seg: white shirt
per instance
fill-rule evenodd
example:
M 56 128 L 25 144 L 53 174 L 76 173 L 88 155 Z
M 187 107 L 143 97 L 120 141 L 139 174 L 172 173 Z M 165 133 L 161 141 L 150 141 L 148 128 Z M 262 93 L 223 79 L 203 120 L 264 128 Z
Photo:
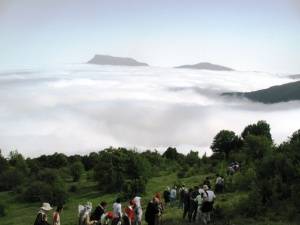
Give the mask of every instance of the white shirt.
M 141 197 L 137 196 L 133 199 L 133 200 L 136 205 L 137 208 L 141 208 Z
M 120 203 L 114 203 L 113 206 L 113 216 L 116 217 L 122 217 L 122 208 Z
M 207 198 L 207 201 L 212 202 L 213 202 L 216 197 L 215 193 L 211 190 L 207 190 L 207 196 L 208 194 Z
M 205 194 L 205 191 L 201 188 L 200 187 L 198 191 L 201 196 L 202 193 Z
M 176 190 L 175 189 L 171 189 L 170 196 L 172 198 L 176 198 Z

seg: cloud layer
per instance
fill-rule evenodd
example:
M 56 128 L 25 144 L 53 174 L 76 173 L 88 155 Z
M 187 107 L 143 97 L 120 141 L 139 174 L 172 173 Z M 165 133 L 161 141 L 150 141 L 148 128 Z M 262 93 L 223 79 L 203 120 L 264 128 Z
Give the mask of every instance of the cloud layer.
M 169 146 L 176 146 L 182 153 L 194 149 L 202 153 L 209 151 L 209 147 L 215 134 L 222 129 L 229 129 L 240 133 L 245 126 L 258 120 L 267 120 L 271 125 L 273 137 L 277 143 L 283 141 L 294 131 L 300 128 L 300 122 L 298 118 L 300 111 L 300 103 L 296 102 L 268 105 L 253 103 L 246 100 L 231 99 L 220 97 L 219 93 L 226 91 L 251 91 L 293 81 L 288 78 L 272 74 L 253 72 L 224 72 L 202 71 L 183 69 L 144 67 L 135 68 L 87 65 L 66 65 L 58 67 L 21 69 L 17 71 L 13 70 L 3 70 L 0 74 L 0 147 L 6 155 L 10 150 L 17 149 L 27 156 L 36 156 L 44 153 L 49 154 L 57 151 L 69 154 L 84 153 L 110 146 L 135 147 L 139 149 L 154 148 L 162 150 Z

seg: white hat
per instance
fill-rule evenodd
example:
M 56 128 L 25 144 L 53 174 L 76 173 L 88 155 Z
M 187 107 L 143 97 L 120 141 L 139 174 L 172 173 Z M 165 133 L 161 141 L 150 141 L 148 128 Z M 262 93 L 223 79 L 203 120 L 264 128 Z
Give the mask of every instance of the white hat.
M 41 209 L 47 211 L 52 210 L 52 208 L 49 203 L 43 203 Z

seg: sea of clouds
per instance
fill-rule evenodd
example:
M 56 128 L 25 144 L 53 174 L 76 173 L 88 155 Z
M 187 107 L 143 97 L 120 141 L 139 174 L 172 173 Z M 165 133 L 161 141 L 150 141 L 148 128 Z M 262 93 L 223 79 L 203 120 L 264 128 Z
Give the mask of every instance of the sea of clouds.
M 184 69 L 149 67 L 131 67 L 103 66 L 80 64 L 72 64 L 53 67 L 28 67 L 17 69 L 8 68 L 0 70 L 0 148 L 4 154 L 16 149 L 26 156 L 36 156 L 42 154 L 51 154 L 55 152 L 62 152 L 68 154 L 84 154 L 111 146 L 135 148 L 139 150 L 149 149 L 163 151 L 169 146 L 175 146 L 180 151 L 185 153 L 192 149 L 199 151 L 200 155 L 206 151 L 210 155 L 209 147 L 215 135 L 222 129 L 232 130 L 240 134 L 244 127 L 259 120 L 266 120 L 271 126 L 271 132 L 276 143 L 280 143 L 288 138 L 292 133 L 300 128 L 300 101 L 268 105 L 251 102 L 245 99 L 240 99 L 221 97 L 220 93 L 230 91 L 252 91 L 294 81 L 285 76 L 261 72 L 223 71 L 205 71 Z

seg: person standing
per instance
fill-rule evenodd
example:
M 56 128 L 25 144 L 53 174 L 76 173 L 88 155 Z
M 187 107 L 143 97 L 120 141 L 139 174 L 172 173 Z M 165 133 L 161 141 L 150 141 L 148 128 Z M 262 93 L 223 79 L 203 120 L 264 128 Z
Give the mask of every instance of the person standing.
M 171 190 L 170 192 L 170 196 L 171 206 L 173 207 L 175 205 L 177 194 L 177 193 L 175 185 Z
M 135 216 L 134 225 L 141 225 L 142 223 L 142 214 L 143 214 L 141 201 L 141 197 L 137 195 L 133 198 L 133 202 L 135 205 Z
M 155 196 L 152 200 L 152 201 L 149 202 L 147 206 L 145 215 L 145 219 L 148 224 L 149 225 L 155 225 L 156 217 L 156 216 L 159 212 L 158 201 L 159 201 Z
M 95 209 L 91 216 L 91 220 L 93 220 L 100 221 L 102 214 L 105 213 L 107 205 L 108 204 L 104 201 L 102 201 Z
M 117 198 L 115 202 L 114 204 L 113 202 L 113 216 L 112 225 L 118 225 L 121 220 L 122 216 L 122 210 L 121 199 L 119 198 Z
M 49 203 L 43 203 L 36 217 L 36 219 L 34 225 L 49 225 L 48 221 L 47 214 L 51 209 L 52 211 L 52 208 Z
M 194 222 L 195 222 L 197 214 L 197 211 L 198 205 L 196 201 L 196 198 L 199 194 L 198 188 L 199 189 L 196 185 L 194 188 L 194 189 L 191 194 L 190 199 L 190 207 L 189 218 L 189 222 L 193 221 Z
M 53 225 L 60 225 L 60 215 L 63 209 L 63 206 L 57 206 L 57 209 L 56 210 L 53 214 Z
M 164 200 L 165 201 L 165 205 L 168 205 L 170 202 L 170 189 L 171 188 L 167 187 L 163 194 Z
M 216 194 L 217 193 L 222 193 L 224 189 L 224 178 L 221 176 L 217 174 L 216 182 L 215 187 Z
M 211 219 L 211 214 L 213 210 L 213 207 L 214 201 L 216 197 L 213 191 L 208 189 L 210 188 L 206 185 L 204 185 L 203 188 L 205 192 L 203 199 L 202 207 L 201 209 L 203 217 L 202 216 L 204 224 L 210 223 Z
M 184 206 L 183 213 L 183 218 L 184 220 L 186 216 L 190 211 L 190 200 L 191 194 L 193 190 L 191 188 L 187 191 L 186 189 L 184 193 L 183 206 Z

